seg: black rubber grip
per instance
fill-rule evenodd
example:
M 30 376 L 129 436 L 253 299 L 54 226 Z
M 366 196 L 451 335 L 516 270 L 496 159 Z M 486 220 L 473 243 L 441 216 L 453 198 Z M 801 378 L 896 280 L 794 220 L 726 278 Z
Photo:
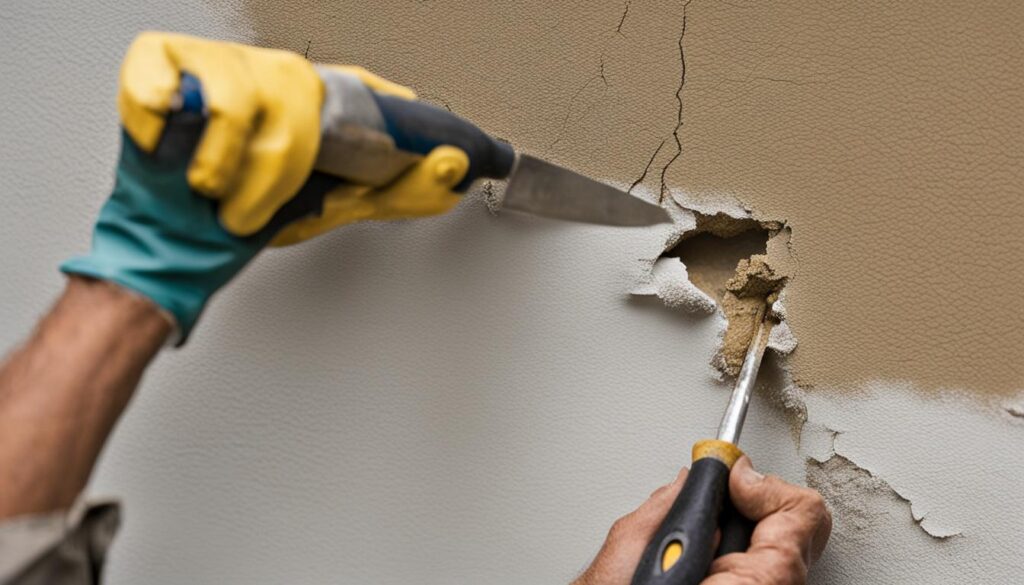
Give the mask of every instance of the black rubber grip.
M 727 492 L 729 467 L 720 460 L 710 457 L 703 457 L 693 463 L 682 490 L 666 516 L 662 524 L 645 550 L 632 580 L 632 585 L 697 585 L 705 578 L 714 556 L 714 536 Z M 666 551 L 677 542 L 682 548 L 677 560 L 667 568 L 663 569 L 663 561 Z
M 752 534 L 756 523 L 742 515 L 735 507 L 730 498 L 726 497 L 719 521 L 719 527 L 721 531 L 721 540 L 715 558 L 731 553 L 748 551 Z
M 383 116 L 388 134 L 393 138 L 398 149 L 424 156 L 439 145 L 450 145 L 463 150 L 468 156 L 470 163 L 466 176 L 454 189 L 458 192 L 464 192 L 478 178 L 505 179 L 510 174 L 515 160 L 515 153 L 511 146 L 495 139 L 470 122 L 446 110 L 426 103 L 374 93 L 375 100 Z

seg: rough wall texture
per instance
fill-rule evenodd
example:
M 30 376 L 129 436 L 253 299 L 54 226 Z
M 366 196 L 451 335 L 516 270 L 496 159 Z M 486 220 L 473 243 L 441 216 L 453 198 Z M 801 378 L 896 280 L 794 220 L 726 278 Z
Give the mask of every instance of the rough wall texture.
M 693 200 L 733 196 L 767 218 L 789 220 L 800 273 L 791 285 L 790 320 L 801 342 L 793 373 L 816 388 L 805 396 L 771 365 L 742 441 L 761 467 L 826 490 L 838 514 L 834 543 L 814 575 L 821 583 L 1006 583 L 1018 580 L 1024 495 L 1018 455 L 1024 448 L 1020 370 L 1021 312 L 1012 310 L 1020 276 L 1012 270 L 1022 246 L 1013 179 L 1020 176 L 1020 51 L 1010 27 L 1021 20 L 1012 5 L 899 5 L 681 2 L 294 2 L 160 3 L 147 0 L 119 7 L 106 2 L 34 3 L 7 8 L 0 20 L 0 176 L 4 177 L 0 347 L 14 345 L 61 287 L 55 264 L 86 245 L 91 220 L 109 187 L 117 137 L 113 100 L 118 60 L 133 34 L 144 28 L 171 29 L 304 51 L 314 60 L 362 63 L 525 148 L 603 178 Z M 108 575 L 110 583 L 564 583 L 587 563 L 611 522 L 672 476 L 694 441 L 713 432 L 727 393 L 707 365 L 723 326 L 720 315 L 687 316 L 653 299 L 628 299 L 640 260 L 660 254 L 668 234 L 660 230 L 626 231 L 490 215 L 473 199 L 445 218 L 406 224 L 356 226 L 295 250 L 268 254 L 216 301 L 187 348 L 161 356 L 105 455 L 91 491 L 125 496 L 128 516 Z

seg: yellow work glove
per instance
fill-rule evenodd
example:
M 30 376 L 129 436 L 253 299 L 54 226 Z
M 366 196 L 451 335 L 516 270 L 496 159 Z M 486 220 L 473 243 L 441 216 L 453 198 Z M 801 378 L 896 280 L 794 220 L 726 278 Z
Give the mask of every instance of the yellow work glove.
M 133 43 L 123 63 L 118 103 L 124 128 L 142 150 L 152 152 L 160 140 L 167 116 L 177 105 L 180 76 L 186 72 L 201 81 L 207 124 L 187 172 L 188 184 L 198 192 L 219 201 L 219 219 L 225 230 L 242 237 L 259 231 L 288 200 L 294 196 L 310 175 L 320 144 L 320 110 L 323 99 L 323 85 L 313 65 L 295 53 L 202 39 L 174 33 L 144 32 Z M 460 200 L 451 189 L 462 180 L 469 166 L 468 157 L 458 148 L 440 146 L 390 184 L 377 188 L 355 185 L 343 186 L 326 195 L 322 217 L 303 219 L 281 231 L 273 243 L 277 245 L 294 243 L 356 220 L 411 218 L 445 213 Z M 415 100 L 415 92 L 356 67 L 338 67 L 357 76 L 375 92 Z
M 277 243 L 293 243 L 355 220 L 415 217 L 446 212 L 459 198 L 451 191 L 466 176 L 470 161 L 463 150 L 442 144 L 416 152 L 409 167 L 377 189 L 353 184 L 338 188 L 339 178 L 312 170 L 321 144 L 321 110 L 326 89 L 319 73 L 310 63 L 296 54 L 165 33 L 144 33 L 134 41 L 123 63 L 118 101 L 124 129 L 114 188 L 97 219 L 90 252 L 61 264 L 65 273 L 111 281 L 146 296 L 167 311 L 177 326 L 178 340 L 184 342 L 211 297 L 261 251 L 277 233 Z M 352 67 L 347 71 L 379 94 L 403 104 L 416 96 L 409 90 Z M 310 217 L 310 210 L 318 210 L 323 199 L 323 214 Z
M 465 152 L 456 147 L 443 145 L 435 148 L 421 161 L 384 188 L 350 184 L 335 188 L 324 197 L 321 215 L 294 221 L 279 232 L 271 242 L 270 246 L 286 246 L 312 238 L 338 227 L 362 220 L 389 220 L 422 217 L 446 213 L 462 199 L 452 188 L 461 182 L 469 167 L 469 159 Z M 367 87 L 378 93 L 411 100 L 417 99 L 415 92 L 409 88 L 391 82 L 372 73 L 361 67 L 333 65 L 329 68 L 356 75 Z

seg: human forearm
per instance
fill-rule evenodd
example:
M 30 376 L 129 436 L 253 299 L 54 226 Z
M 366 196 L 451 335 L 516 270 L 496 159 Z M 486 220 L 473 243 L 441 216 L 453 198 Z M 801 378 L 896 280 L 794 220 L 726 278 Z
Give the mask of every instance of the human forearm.
M 171 325 L 154 304 L 113 284 L 73 276 L 59 300 L 23 346 L 13 352 L 0 367 L 0 495 L 0 518 L 68 508 L 84 486 L 106 438 L 130 398 L 144 370 L 170 332 Z

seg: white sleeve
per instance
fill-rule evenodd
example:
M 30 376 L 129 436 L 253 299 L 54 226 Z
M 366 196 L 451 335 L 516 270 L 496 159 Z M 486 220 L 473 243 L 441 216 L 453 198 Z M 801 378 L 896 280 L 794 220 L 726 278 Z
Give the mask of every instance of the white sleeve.
M 103 564 L 108 549 L 120 525 L 120 505 L 113 501 L 87 503 L 79 501 L 69 510 L 40 515 L 16 517 L 0 522 L 0 585 L 91 585 L 99 583 Z

